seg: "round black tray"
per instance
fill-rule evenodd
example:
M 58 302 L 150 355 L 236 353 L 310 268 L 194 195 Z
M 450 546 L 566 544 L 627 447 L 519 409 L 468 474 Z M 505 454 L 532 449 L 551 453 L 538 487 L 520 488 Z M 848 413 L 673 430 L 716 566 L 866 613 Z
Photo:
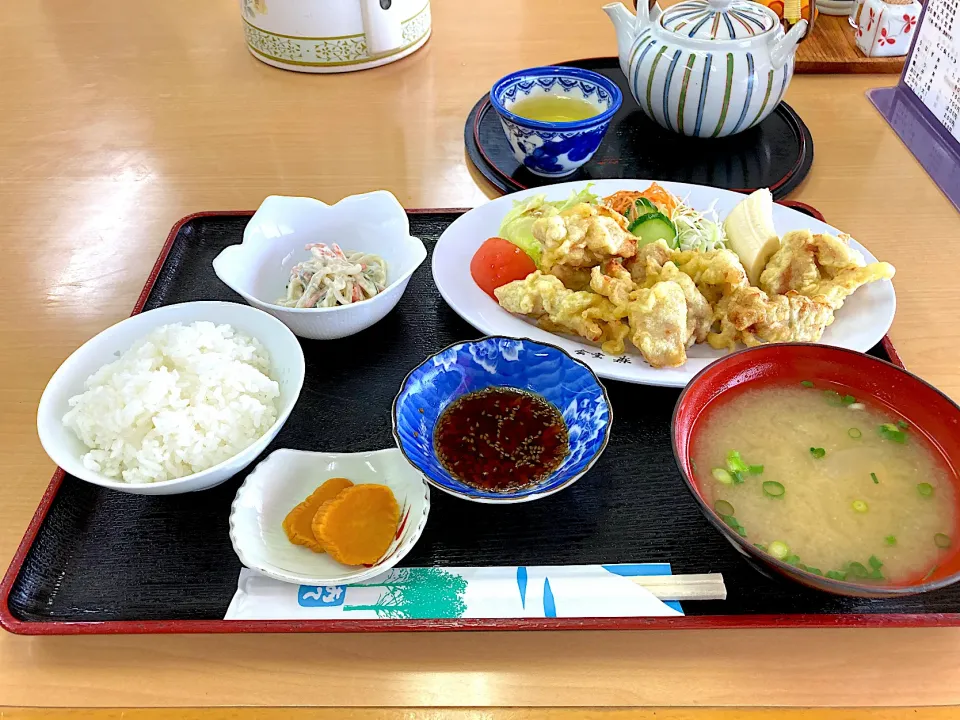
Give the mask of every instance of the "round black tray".
M 542 178 L 531 173 L 513 158 L 496 113 L 485 95 L 472 109 L 465 125 L 465 143 L 470 159 L 487 180 L 505 193 L 562 182 L 628 178 L 651 178 L 699 184 L 748 192 L 764 187 L 770 188 L 776 200 L 783 198 L 799 185 L 809 171 L 813 161 L 813 141 L 810 132 L 792 108 L 783 103 L 756 127 L 730 137 L 714 139 L 689 138 L 663 129 L 644 114 L 633 98 L 616 58 L 594 58 L 560 63 L 599 72 L 617 83 L 623 94 L 623 105 L 615 115 L 600 147 L 591 160 L 574 173 L 559 179 Z

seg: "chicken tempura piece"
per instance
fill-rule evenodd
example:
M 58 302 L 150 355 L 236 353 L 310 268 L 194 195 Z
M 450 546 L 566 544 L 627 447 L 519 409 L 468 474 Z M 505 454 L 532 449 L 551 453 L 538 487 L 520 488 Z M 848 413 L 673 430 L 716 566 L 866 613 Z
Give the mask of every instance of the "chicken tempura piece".
M 655 279 L 660 282 L 675 282 L 682 290 L 686 301 L 687 327 L 686 347 L 705 341 L 713 323 L 713 308 L 690 277 L 679 270 L 673 262 L 666 262 Z
M 889 263 L 879 262 L 866 265 L 863 256 L 849 245 L 849 236 L 843 235 L 838 238 L 827 234 L 814 235 L 807 230 L 788 232 L 782 239 L 780 249 L 772 256 L 760 276 L 760 288 L 770 295 L 781 294 L 793 291 L 805 296 L 823 301 L 835 310 L 839 309 L 847 297 L 863 285 L 876 280 L 892 278 L 896 270 Z
M 600 321 L 601 336 L 595 341 L 600 345 L 603 352 L 610 355 L 621 355 L 625 350 L 625 341 L 631 330 L 625 321 Z M 570 329 L 554 322 L 547 316 L 543 316 L 538 319 L 538 327 L 548 332 L 555 333 L 571 333 Z M 590 310 L 587 315 L 592 315 L 594 311 Z
M 634 298 L 628 306 L 628 319 L 631 332 L 631 341 L 640 351 L 646 361 L 655 368 L 680 366 L 686 362 L 687 310 L 684 293 L 679 284 L 672 282 L 658 282 L 650 288 L 643 288 L 634 292 Z
M 584 267 L 573 267 L 562 265 L 556 265 L 552 267 L 552 274 L 560 280 L 566 288 L 576 291 L 586 290 L 590 289 L 591 273 L 592 268 Z
M 708 334 L 708 342 L 712 347 L 720 349 L 734 349 L 738 340 L 749 347 L 771 342 L 819 342 L 826 327 L 832 323 L 834 318 L 833 309 L 826 303 L 817 299 L 811 299 L 792 291 L 782 295 L 769 296 L 759 288 L 749 286 L 736 289 L 733 293 L 723 298 L 715 309 L 715 318 L 720 322 L 720 332 Z
M 626 306 L 630 300 L 630 294 L 635 288 L 635 284 L 629 272 L 623 266 L 619 258 L 618 258 L 609 260 L 602 264 L 592 268 L 589 286 L 592 291 L 610 299 L 615 306 Z
M 538 219 L 533 223 L 532 234 L 542 244 L 541 269 L 553 275 L 554 267 L 565 266 L 577 268 L 592 267 L 613 256 L 628 258 L 636 253 L 636 238 L 625 230 L 620 224 L 626 221 L 608 208 L 581 203 L 557 215 Z
M 569 290 L 555 277 L 536 271 L 523 280 L 507 283 L 494 291 L 500 305 L 507 311 L 534 317 L 543 328 L 552 332 L 571 332 L 592 341 L 604 344 L 611 343 L 610 347 L 615 349 L 619 338 L 621 352 L 624 332 L 615 326 L 620 326 L 619 318 L 623 316 L 609 299 L 592 292 Z
M 839 271 L 832 279 L 821 281 L 812 299 L 825 302 L 835 310 L 839 309 L 843 304 L 846 298 L 862 286 L 881 279 L 892 279 L 895 273 L 895 269 L 891 264 L 884 262 L 877 262 L 861 267 L 849 268 Z
M 746 271 L 735 252 L 725 249 L 702 252 L 693 250 L 673 252 L 673 260 L 681 272 L 691 277 L 702 294 L 712 306 L 724 297 L 732 293 L 735 289 L 748 286 L 748 279 Z
M 657 274 L 665 263 L 672 259 L 674 251 L 669 247 L 666 241 L 661 239 L 638 248 L 634 257 L 625 261 L 624 265 L 630 272 L 633 279 L 637 284 L 644 285 L 648 275 Z
M 654 251 L 645 255 L 651 261 L 641 287 L 649 289 L 661 282 L 672 282 L 677 284 L 683 292 L 686 303 L 686 335 L 684 341 L 685 347 L 689 347 L 698 342 L 704 342 L 713 322 L 713 309 L 690 277 L 680 271 L 674 263 L 668 260 L 660 266 L 659 259 L 662 255 L 656 242 L 643 247 Z M 613 304 L 620 308 L 636 297 L 636 286 L 629 272 L 624 268 L 621 260 L 616 258 L 592 269 L 590 289 L 610 299 Z M 670 252 L 665 243 L 662 246 L 663 252 Z

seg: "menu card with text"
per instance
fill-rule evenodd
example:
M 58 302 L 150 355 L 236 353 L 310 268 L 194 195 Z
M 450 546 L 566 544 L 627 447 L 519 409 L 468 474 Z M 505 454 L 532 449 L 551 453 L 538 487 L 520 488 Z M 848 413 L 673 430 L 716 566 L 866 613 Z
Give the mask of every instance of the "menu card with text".
M 879 88 L 868 92 L 869 97 L 932 178 L 960 211 L 960 0 L 927 0 L 918 22 L 919 26 L 898 84 L 892 88 Z

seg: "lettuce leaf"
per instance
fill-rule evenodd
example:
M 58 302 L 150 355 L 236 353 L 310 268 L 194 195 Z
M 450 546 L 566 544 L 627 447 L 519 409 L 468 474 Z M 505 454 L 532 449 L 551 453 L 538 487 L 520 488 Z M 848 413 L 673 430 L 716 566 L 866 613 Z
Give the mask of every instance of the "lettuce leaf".
M 499 230 L 498 235 L 520 247 L 539 266 L 542 247 L 533 235 L 532 228 L 535 221 L 540 218 L 558 214 L 560 212 L 550 203 L 546 202 L 546 195 L 542 194 L 520 201 L 515 201 L 513 209 L 504 217 Z
M 572 192 L 570 197 L 566 201 L 551 203 L 558 208 L 561 212 L 581 203 L 596 204 L 600 203 L 600 197 L 590 190 L 594 183 L 589 183 L 581 190 Z
M 514 202 L 514 206 L 503 219 L 498 234 L 516 245 L 529 255 L 539 267 L 542 249 L 539 241 L 533 236 L 532 229 L 534 222 L 539 218 L 553 216 L 580 203 L 597 204 L 601 198 L 589 190 L 593 184 L 589 184 L 580 191 L 573 191 L 567 200 L 548 202 L 545 194 L 540 194 L 527 199 Z

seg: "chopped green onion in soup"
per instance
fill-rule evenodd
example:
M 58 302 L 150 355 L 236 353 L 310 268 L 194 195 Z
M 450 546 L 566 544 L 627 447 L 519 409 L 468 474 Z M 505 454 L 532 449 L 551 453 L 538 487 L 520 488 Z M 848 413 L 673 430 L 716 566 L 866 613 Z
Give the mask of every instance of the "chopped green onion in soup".
M 726 485 L 733 484 L 733 477 L 727 470 L 717 467 L 711 471 L 712 476 L 719 482 Z
M 739 452 L 732 450 L 728 452 L 726 460 L 727 466 L 731 472 L 749 472 L 749 466 L 743 461 Z
M 906 436 L 904 432 L 895 425 L 891 423 L 885 423 L 879 426 L 879 435 L 884 438 L 903 445 L 906 441 Z
M 765 495 L 772 498 L 781 498 L 785 493 L 785 488 L 783 484 L 775 481 L 767 481 L 762 484 L 762 490 Z
M 797 380 L 782 383 L 732 388 L 698 423 L 691 454 L 701 467 L 718 469 L 726 483 L 710 477 L 700 485 L 704 500 L 713 508 L 719 500 L 729 503 L 724 521 L 737 532 L 749 527 L 749 541 L 773 556 L 806 571 L 821 569 L 826 578 L 859 582 L 914 582 L 956 545 L 943 531 L 957 526 L 957 484 L 950 468 L 923 435 L 899 424 L 886 408 L 875 404 L 862 391 L 837 385 L 826 392 L 822 385 L 814 391 Z M 862 405 L 854 417 L 844 412 Z
M 789 556 L 790 552 L 789 546 L 780 541 L 774 541 L 769 544 L 768 549 L 769 554 L 778 559 L 784 560 Z
M 714 504 L 714 508 L 717 513 L 721 515 L 728 515 L 732 516 L 736 513 L 732 504 L 724 500 L 719 500 Z

